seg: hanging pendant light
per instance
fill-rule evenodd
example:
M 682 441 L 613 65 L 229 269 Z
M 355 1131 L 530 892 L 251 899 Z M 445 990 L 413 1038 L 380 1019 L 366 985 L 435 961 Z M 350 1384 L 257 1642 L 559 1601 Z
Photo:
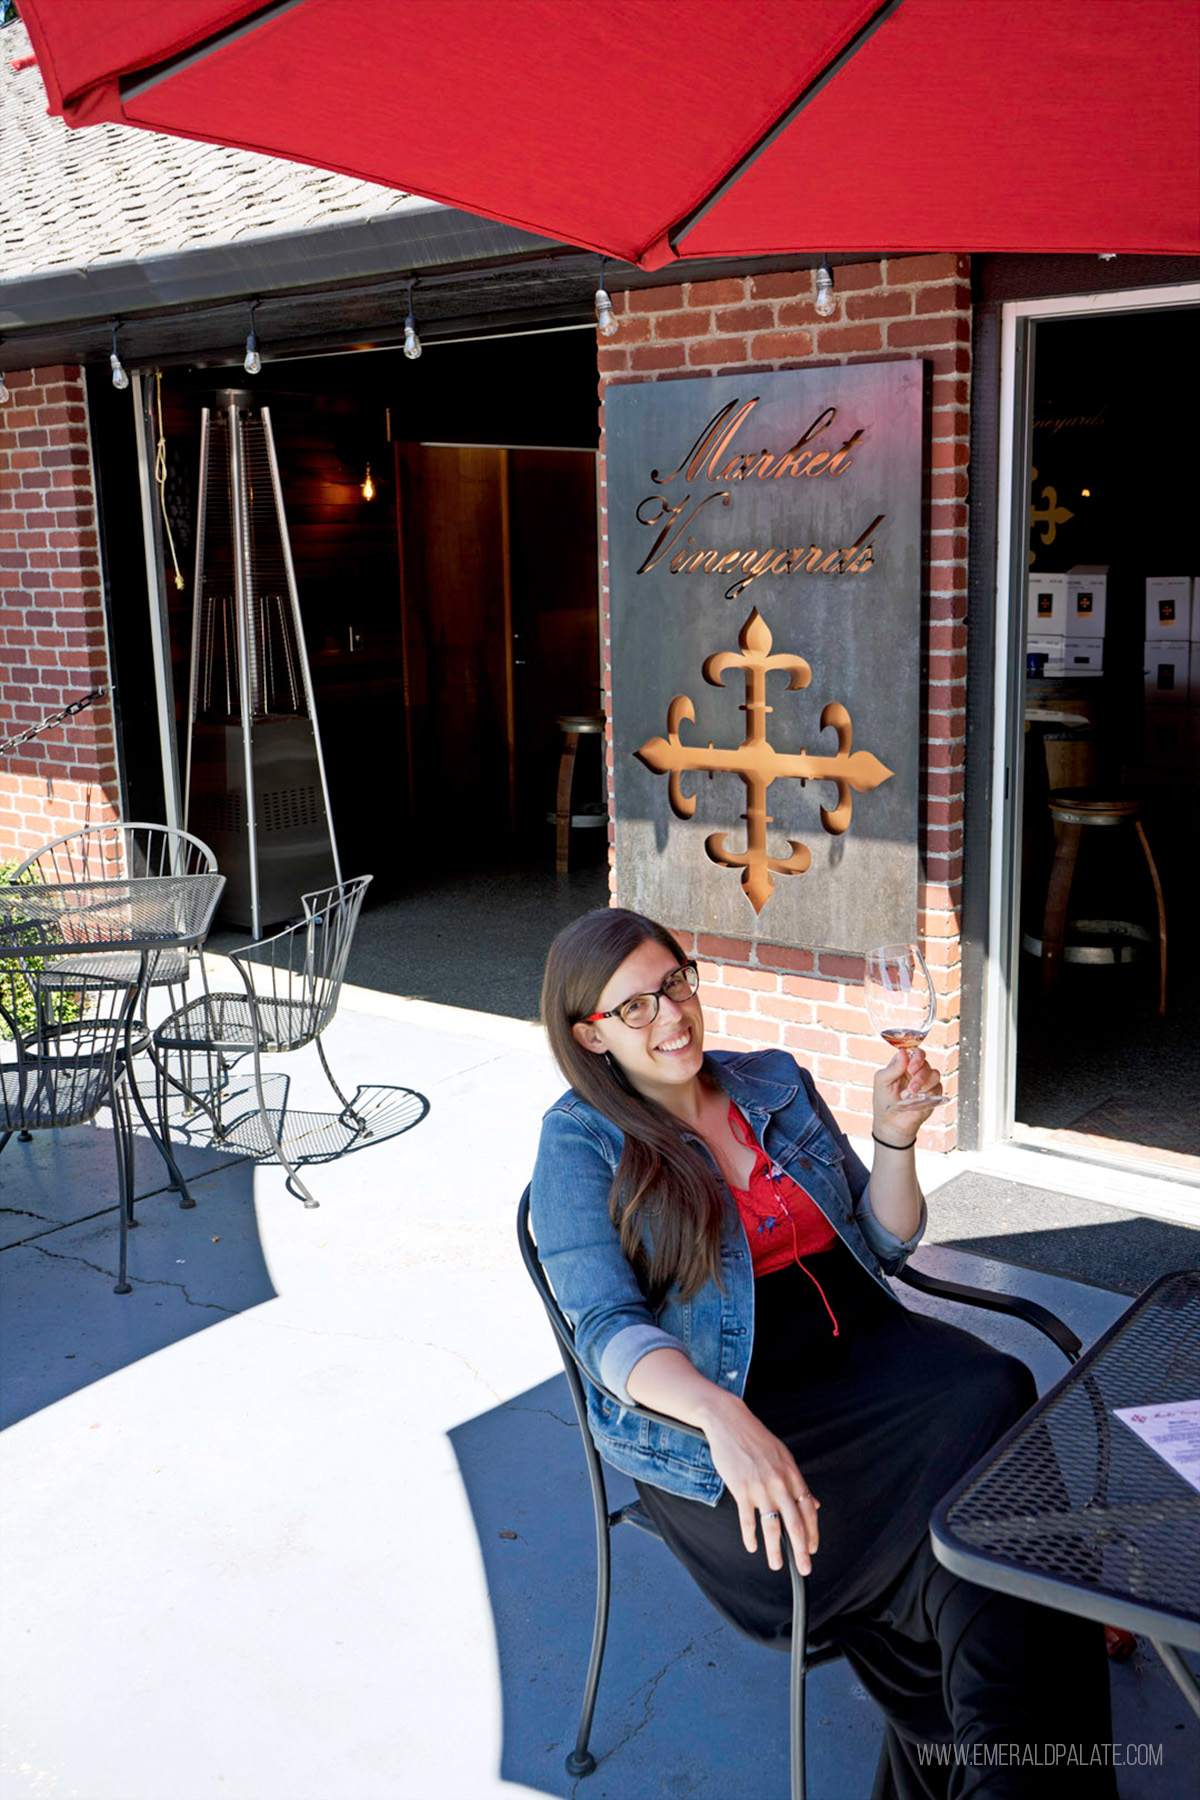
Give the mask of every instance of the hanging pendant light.
M 610 337 L 616 334 L 619 328 L 613 310 L 611 298 L 605 288 L 606 270 L 606 263 L 601 261 L 599 285 L 594 298 L 598 332 L 600 336 Z
M 117 345 L 118 321 L 114 320 L 112 324 L 112 348 L 110 356 L 111 379 L 114 389 L 121 390 L 127 389 L 129 385 L 129 377 L 122 364 Z
M 403 352 L 406 358 L 414 361 L 420 358 L 423 349 L 417 331 L 413 303 L 413 282 L 408 283 L 408 310 L 404 325 L 404 337 Z
M 243 366 L 246 373 L 253 376 L 261 373 L 262 363 L 255 327 L 255 313 L 259 301 L 254 301 L 249 304 L 250 329 L 246 339 Z

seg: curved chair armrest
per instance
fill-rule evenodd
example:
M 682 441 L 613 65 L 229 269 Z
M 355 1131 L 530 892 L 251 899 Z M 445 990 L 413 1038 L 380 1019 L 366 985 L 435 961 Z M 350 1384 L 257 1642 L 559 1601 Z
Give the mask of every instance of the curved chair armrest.
M 1051 1340 L 1071 1364 L 1077 1360 L 1082 1350 L 1082 1341 L 1062 1320 L 1038 1303 L 1021 1297 L 978 1288 L 927 1274 L 906 1264 L 896 1278 L 921 1293 L 1021 1318 Z

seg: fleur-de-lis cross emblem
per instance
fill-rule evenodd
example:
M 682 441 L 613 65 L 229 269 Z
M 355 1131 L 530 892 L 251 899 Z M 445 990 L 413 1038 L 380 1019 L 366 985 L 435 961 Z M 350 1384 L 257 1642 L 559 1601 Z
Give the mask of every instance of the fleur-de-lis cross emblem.
M 1072 511 L 1059 504 L 1057 488 L 1046 484 L 1041 491 L 1041 498 L 1045 504 L 1041 509 L 1031 506 L 1030 511 L 1031 528 L 1040 524 L 1043 528 L 1040 534 L 1042 545 L 1050 546 L 1055 542 L 1058 527 L 1073 519 L 1074 515 Z M 1031 469 L 1031 480 L 1036 481 L 1038 474 L 1037 469 Z
M 741 653 L 721 652 L 708 656 L 701 669 L 706 682 L 723 687 L 723 676 L 730 668 L 744 671 L 747 736 L 736 750 L 685 745 L 679 735 L 681 723 L 696 719 L 693 704 L 688 695 L 674 695 L 668 707 L 667 738 L 652 737 L 634 754 L 654 773 L 669 773 L 668 800 L 677 818 L 690 818 L 696 809 L 696 796 L 684 794 L 681 783 L 685 773 L 736 773 L 747 791 L 745 852 L 728 851 L 724 833 L 712 833 L 705 841 L 706 854 L 718 866 L 741 869 L 741 884 L 756 913 L 760 913 L 774 890 L 774 874 L 801 874 L 811 866 L 811 850 L 791 838 L 787 858 L 772 858 L 767 849 L 767 827 L 774 822 L 766 809 L 768 787 L 777 778 L 836 782 L 839 801 L 834 808 L 820 807 L 821 824 L 830 834 L 844 833 L 851 823 L 851 790 L 868 793 L 893 774 L 870 751 L 851 752 L 852 728 L 849 711 L 839 702 L 827 703 L 821 714 L 821 729 L 834 728 L 839 744 L 835 755 L 782 754 L 767 739 L 766 675 L 771 669 L 789 672 L 788 691 L 806 688 L 811 680 L 811 666 L 799 655 L 772 652 L 772 634 L 755 608 L 738 634 Z

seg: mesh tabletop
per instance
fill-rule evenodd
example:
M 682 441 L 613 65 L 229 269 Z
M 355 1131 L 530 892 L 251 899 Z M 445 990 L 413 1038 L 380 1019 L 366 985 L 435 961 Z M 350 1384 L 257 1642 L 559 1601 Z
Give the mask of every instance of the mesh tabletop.
M 932 1522 L 935 1549 L 947 1566 L 973 1580 L 1200 1650 L 1200 1494 L 1127 1426 L 1113 1409 L 1200 1399 L 1200 1270 L 1166 1276 L 1145 1292 L 1064 1378 L 937 1507 Z
M 125 951 L 194 944 L 203 940 L 224 884 L 223 875 L 206 873 L 196 875 L 120 878 L 73 883 L 0 884 L 0 948 L 43 951 L 54 947 L 88 952 Z

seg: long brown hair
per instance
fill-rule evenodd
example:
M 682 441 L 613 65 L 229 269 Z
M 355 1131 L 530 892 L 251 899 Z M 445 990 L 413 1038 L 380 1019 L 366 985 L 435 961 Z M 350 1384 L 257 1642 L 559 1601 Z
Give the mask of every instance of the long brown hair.
M 658 1307 L 675 1284 L 684 1300 L 693 1297 L 710 1278 L 720 1282 L 720 1224 L 726 1199 L 723 1183 L 706 1157 L 667 1109 L 637 1093 L 611 1057 L 590 1052 L 577 1041 L 570 1027 L 596 1009 L 600 994 L 620 964 L 646 941 L 657 942 L 682 964 L 687 958 L 670 931 L 641 914 L 607 907 L 584 915 L 558 933 L 549 951 L 542 990 L 541 1014 L 557 1064 L 573 1090 L 621 1129 L 625 1142 L 610 1193 L 609 1212 L 619 1231 L 621 1245 L 652 1305 Z

